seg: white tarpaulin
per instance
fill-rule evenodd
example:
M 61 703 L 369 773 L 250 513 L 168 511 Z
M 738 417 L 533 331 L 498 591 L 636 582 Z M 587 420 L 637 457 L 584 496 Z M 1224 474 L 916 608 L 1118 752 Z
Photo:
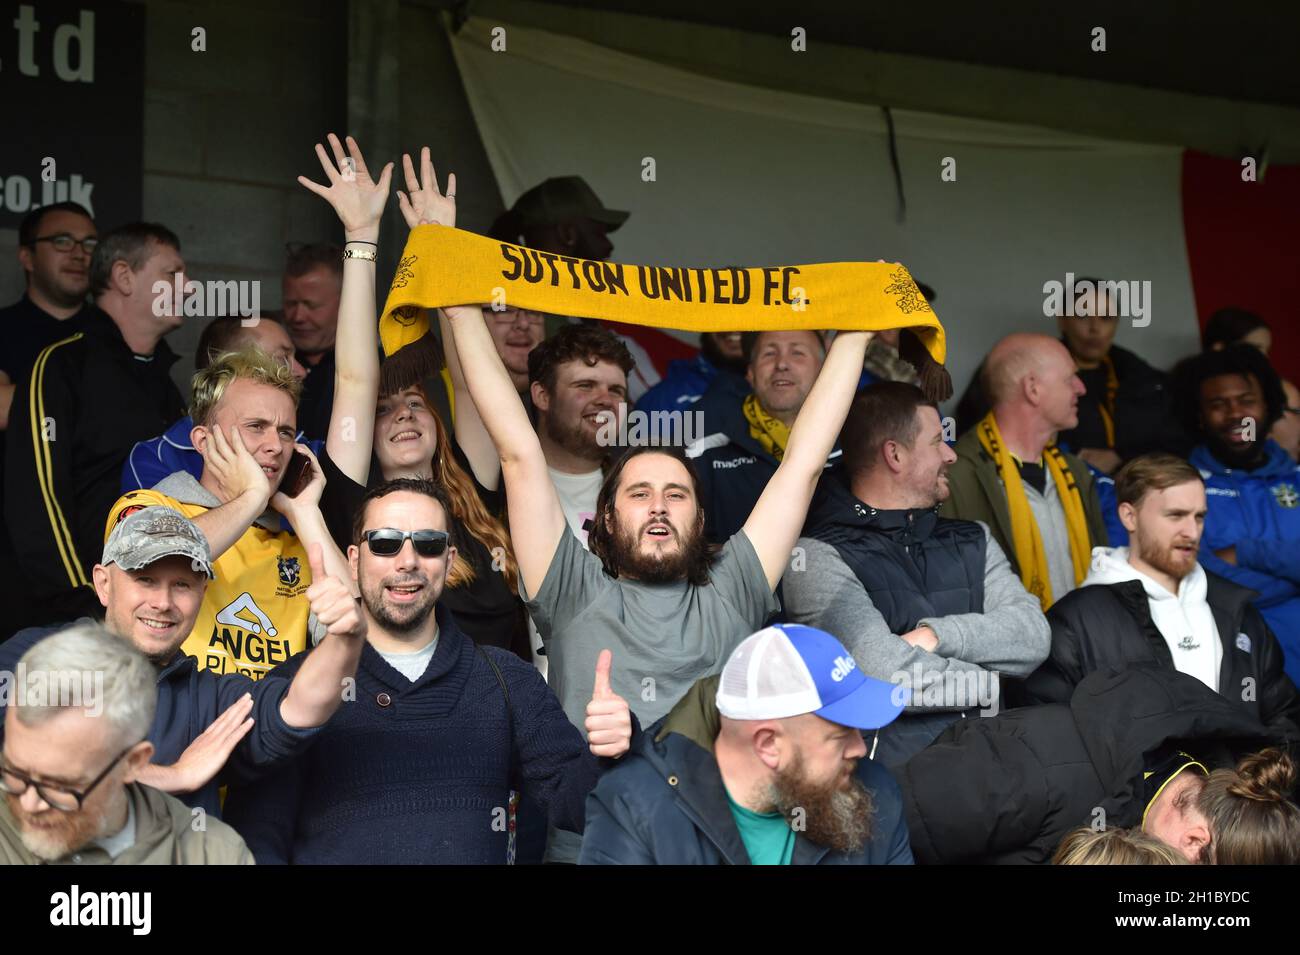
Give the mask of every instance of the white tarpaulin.
M 549 176 L 581 174 L 609 208 L 631 210 L 629 221 L 613 236 L 615 261 L 691 266 L 764 265 L 883 259 L 900 261 L 936 291 L 935 310 L 949 332 L 949 366 L 959 390 L 994 340 L 1013 329 L 1055 331 L 1055 322 L 1043 316 L 1044 282 L 1066 280 L 1066 273 L 1151 282 L 1150 323 L 1142 328 L 1122 321 L 1117 341 L 1161 367 L 1196 348 L 1196 325 L 1179 196 L 1180 152 L 1174 148 L 1104 141 L 1043 129 L 899 110 L 892 112 L 907 210 L 901 220 L 884 113 L 877 107 L 750 87 L 696 75 L 557 34 L 472 18 L 453 39 L 453 47 L 480 133 L 506 203 Z M 492 50 L 492 29 L 504 26 L 505 51 Z M 956 181 L 941 179 L 945 158 L 953 159 Z

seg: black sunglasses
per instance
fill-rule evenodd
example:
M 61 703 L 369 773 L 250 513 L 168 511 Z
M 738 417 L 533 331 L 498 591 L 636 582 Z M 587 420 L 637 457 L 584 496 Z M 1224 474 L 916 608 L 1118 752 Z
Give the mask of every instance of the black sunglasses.
M 390 527 L 364 531 L 363 535 L 373 555 L 385 557 L 395 556 L 400 552 L 406 540 L 411 539 L 416 552 L 420 557 L 436 557 L 442 555 L 447 549 L 449 535 L 446 531 L 427 529 L 429 530 L 401 531 Z

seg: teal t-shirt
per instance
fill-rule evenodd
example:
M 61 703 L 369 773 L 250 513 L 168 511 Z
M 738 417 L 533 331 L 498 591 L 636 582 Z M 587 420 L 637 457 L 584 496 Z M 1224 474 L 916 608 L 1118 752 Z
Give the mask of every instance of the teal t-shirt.
M 795 834 L 781 813 L 756 813 L 736 803 L 728 793 L 728 804 L 752 863 L 756 865 L 789 865 L 794 851 Z

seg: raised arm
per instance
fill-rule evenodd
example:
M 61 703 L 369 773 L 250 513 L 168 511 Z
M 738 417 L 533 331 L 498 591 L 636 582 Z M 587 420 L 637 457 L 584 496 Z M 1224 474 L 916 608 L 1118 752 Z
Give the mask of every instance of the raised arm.
M 375 262 L 360 258 L 347 258 L 344 263 L 335 351 L 336 363 L 334 399 L 325 450 L 340 471 L 359 485 L 368 483 L 380 370 L 376 337 Z M 375 251 L 383 209 L 389 194 L 392 164 L 386 164 L 377 183 L 371 177 L 355 139 L 346 137 L 348 157 L 335 133 L 327 137 L 335 159 L 332 163 L 321 143 L 314 147 L 330 186 L 323 186 L 300 175 L 298 182 L 330 203 L 344 226 L 346 244 L 359 251 Z
M 454 340 L 445 314 L 438 312 L 438 323 L 453 389 L 454 421 L 446 423 L 453 428 L 457 443 L 466 456 L 479 484 L 490 491 L 499 486 L 501 469 L 496 449 L 468 389 Z M 421 148 L 421 167 L 418 179 L 410 155 L 403 154 L 403 170 L 408 193 L 398 190 L 399 206 L 410 229 L 422 224 L 455 225 L 455 174 L 449 174 L 446 196 L 439 192 L 429 146 Z
M 862 370 L 866 347 L 875 333 L 863 332 L 840 332 L 832 343 L 820 373 L 795 422 L 782 461 L 760 497 L 743 528 L 763 567 L 770 587 L 775 589 L 789 561 L 793 545 L 798 538 L 817 482 L 849 410 Z
M 499 456 L 506 489 L 512 540 L 526 591 L 534 595 L 540 589 L 566 526 L 561 503 L 551 482 L 542 448 L 511 380 L 497 352 L 479 306 L 458 306 L 445 309 L 472 399 L 483 412 L 483 421 Z

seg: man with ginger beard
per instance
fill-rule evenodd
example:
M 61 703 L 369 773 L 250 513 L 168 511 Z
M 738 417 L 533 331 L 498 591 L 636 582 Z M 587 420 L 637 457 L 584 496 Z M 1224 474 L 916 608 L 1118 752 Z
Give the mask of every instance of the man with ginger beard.
M 1130 535 L 1129 547 L 1095 548 L 1090 572 L 1082 587 L 1055 604 L 1047 614 L 1053 633 L 1051 656 L 1028 680 L 1028 693 L 1037 702 L 1068 702 L 1077 684 L 1092 671 L 1146 665 L 1169 667 L 1196 678 L 1226 698 L 1238 700 L 1263 724 L 1285 730 L 1288 723 L 1300 725 L 1300 695 L 1283 668 L 1283 653 L 1274 634 L 1251 602 L 1253 592 L 1205 569 L 1196 561 L 1207 510 L 1205 484 L 1194 466 L 1167 453 L 1137 457 L 1120 471 L 1117 480 L 1119 515 Z
M 579 862 L 586 864 L 719 864 L 792 865 L 911 864 L 912 858 L 897 785 L 887 771 L 870 759 L 861 730 L 878 730 L 899 716 L 907 692 L 863 675 L 846 649 L 829 633 L 798 625 L 779 625 L 752 634 L 733 651 L 720 676 L 701 679 L 665 718 L 641 735 L 629 756 L 603 778 L 587 801 L 587 830 Z

